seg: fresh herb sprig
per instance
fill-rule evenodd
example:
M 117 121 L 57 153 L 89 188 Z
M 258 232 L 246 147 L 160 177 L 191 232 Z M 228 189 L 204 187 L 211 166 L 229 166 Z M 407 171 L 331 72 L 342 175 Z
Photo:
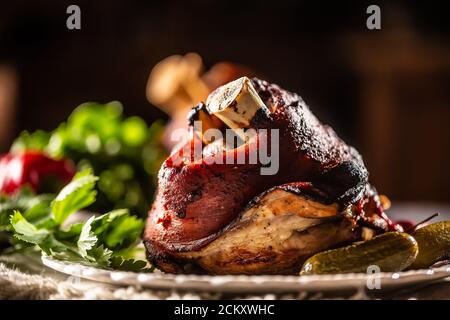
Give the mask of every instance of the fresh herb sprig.
M 9 233 L 13 237 L 12 242 L 13 247 L 36 246 L 45 254 L 54 258 L 77 262 L 97 267 L 127 271 L 144 272 L 152 271 L 144 260 L 135 260 L 134 257 L 144 225 L 143 220 L 129 213 L 128 209 L 118 209 L 99 216 L 91 216 L 86 222 L 67 224 L 68 217 L 90 205 L 96 200 L 96 192 L 95 185 L 98 178 L 92 174 L 91 170 L 85 170 L 75 175 L 71 182 L 62 189 L 56 197 L 49 195 L 33 195 L 31 191 L 25 190 L 12 197 L 0 199 L 0 231 Z
M 71 159 L 80 170 L 90 167 L 99 179 L 96 187 L 98 192 L 96 201 L 90 206 L 89 210 L 103 212 L 118 208 L 128 208 L 135 214 L 144 217 L 150 205 L 151 199 L 156 187 L 156 176 L 161 164 L 166 157 L 166 153 L 160 141 L 163 133 L 163 124 L 159 121 L 153 122 L 149 127 L 142 118 L 134 116 L 128 117 L 123 116 L 123 107 L 119 102 L 115 101 L 105 104 L 90 102 L 78 106 L 71 114 L 66 121 L 50 132 L 39 130 L 32 133 L 25 131 L 15 140 L 11 148 L 11 152 L 19 152 L 31 150 L 40 151 L 56 159 L 62 158 Z

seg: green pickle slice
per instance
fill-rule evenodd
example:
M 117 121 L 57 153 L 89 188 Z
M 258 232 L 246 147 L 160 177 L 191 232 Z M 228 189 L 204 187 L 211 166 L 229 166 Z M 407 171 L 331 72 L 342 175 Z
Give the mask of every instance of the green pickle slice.
M 450 221 L 443 221 L 431 224 L 416 230 L 413 235 L 417 242 L 419 247 L 419 253 L 416 259 L 409 269 L 419 269 L 426 268 L 439 261 L 450 257 Z
M 299 275 L 328 274 L 353 273 L 366 273 L 369 266 L 378 266 L 382 272 L 395 272 L 403 270 L 413 263 L 419 251 L 419 247 L 415 239 L 407 233 L 395 232 L 389 232 L 377 236 L 369 240 L 355 243 L 346 247 L 325 251 L 317 254 L 308 259 L 304 264 Z

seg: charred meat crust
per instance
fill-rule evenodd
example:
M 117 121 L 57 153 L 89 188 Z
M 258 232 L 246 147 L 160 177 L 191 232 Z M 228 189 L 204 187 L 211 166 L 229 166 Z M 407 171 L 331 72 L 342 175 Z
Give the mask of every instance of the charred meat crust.
M 206 105 L 202 102 L 201 102 L 191 109 L 187 116 L 187 121 L 189 126 L 193 126 L 195 121 L 199 121 L 200 120 L 200 116 L 199 115 L 200 111 L 208 112 L 206 108 Z
M 364 165 L 362 158 L 357 151 L 339 138 L 331 127 L 320 123 L 300 96 L 282 89 L 278 86 L 253 77 L 252 81 L 257 92 L 273 114 L 269 115 L 263 114 L 255 118 L 255 126 L 262 127 L 279 128 L 284 141 L 290 141 L 294 144 L 288 147 L 303 157 L 317 163 L 320 167 L 317 177 L 317 186 L 327 192 L 332 198 L 345 202 L 357 201 L 368 182 L 368 172 Z

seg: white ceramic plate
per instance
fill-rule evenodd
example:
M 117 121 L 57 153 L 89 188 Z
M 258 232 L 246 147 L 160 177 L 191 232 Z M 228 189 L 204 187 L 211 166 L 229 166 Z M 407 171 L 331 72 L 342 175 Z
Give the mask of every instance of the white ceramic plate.
M 354 289 L 367 287 L 367 283 L 374 284 L 375 277 L 364 274 L 353 274 L 306 276 L 222 276 L 196 275 L 179 275 L 165 274 L 157 271 L 153 273 L 140 273 L 113 271 L 90 267 L 76 263 L 66 262 L 43 256 L 42 260 L 45 265 L 53 269 L 68 275 L 116 285 L 129 285 L 157 289 L 180 289 L 184 290 L 216 292 L 265 293 L 295 292 L 304 291 L 322 291 Z M 427 282 L 443 278 L 450 277 L 450 264 L 438 268 L 423 270 L 418 270 L 394 273 L 379 273 L 381 289 L 388 289 Z
M 366 274 L 348 274 L 313 276 L 221 276 L 178 275 L 168 274 L 156 271 L 152 273 L 138 273 L 111 271 L 85 266 L 80 264 L 61 261 L 44 256 L 42 260 L 45 265 L 64 274 L 106 283 L 120 285 L 130 285 L 156 289 L 177 289 L 216 292 L 245 293 L 277 293 L 307 291 L 335 291 L 368 287 L 367 283 L 374 283 L 375 278 Z M 389 289 L 429 282 L 443 278 L 450 277 L 450 264 L 438 268 L 422 270 L 418 270 L 395 273 L 379 273 L 381 289 Z M 442 215 L 433 221 L 450 220 L 450 206 L 445 206 L 437 209 L 435 205 L 424 205 L 412 204 L 408 205 L 396 204 L 389 212 L 390 217 L 399 220 L 409 218 L 417 222 L 437 211 Z

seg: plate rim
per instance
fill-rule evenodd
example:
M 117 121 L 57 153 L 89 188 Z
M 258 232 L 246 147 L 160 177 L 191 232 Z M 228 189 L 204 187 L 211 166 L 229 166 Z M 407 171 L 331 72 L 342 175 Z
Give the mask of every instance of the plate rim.
M 299 291 L 321 291 L 355 289 L 364 287 L 374 277 L 365 273 L 354 273 L 330 275 L 310 275 L 306 276 L 284 275 L 206 275 L 184 274 L 169 274 L 158 271 L 151 273 L 143 273 L 102 269 L 80 263 L 61 260 L 42 254 L 41 259 L 44 265 L 52 269 L 67 275 L 109 284 L 125 286 L 138 286 L 153 289 L 176 289 L 211 292 L 265 292 L 269 293 Z M 450 277 L 450 264 L 434 268 L 398 272 L 380 272 L 379 277 L 383 289 L 405 286 L 409 284 L 428 282 L 444 278 Z

